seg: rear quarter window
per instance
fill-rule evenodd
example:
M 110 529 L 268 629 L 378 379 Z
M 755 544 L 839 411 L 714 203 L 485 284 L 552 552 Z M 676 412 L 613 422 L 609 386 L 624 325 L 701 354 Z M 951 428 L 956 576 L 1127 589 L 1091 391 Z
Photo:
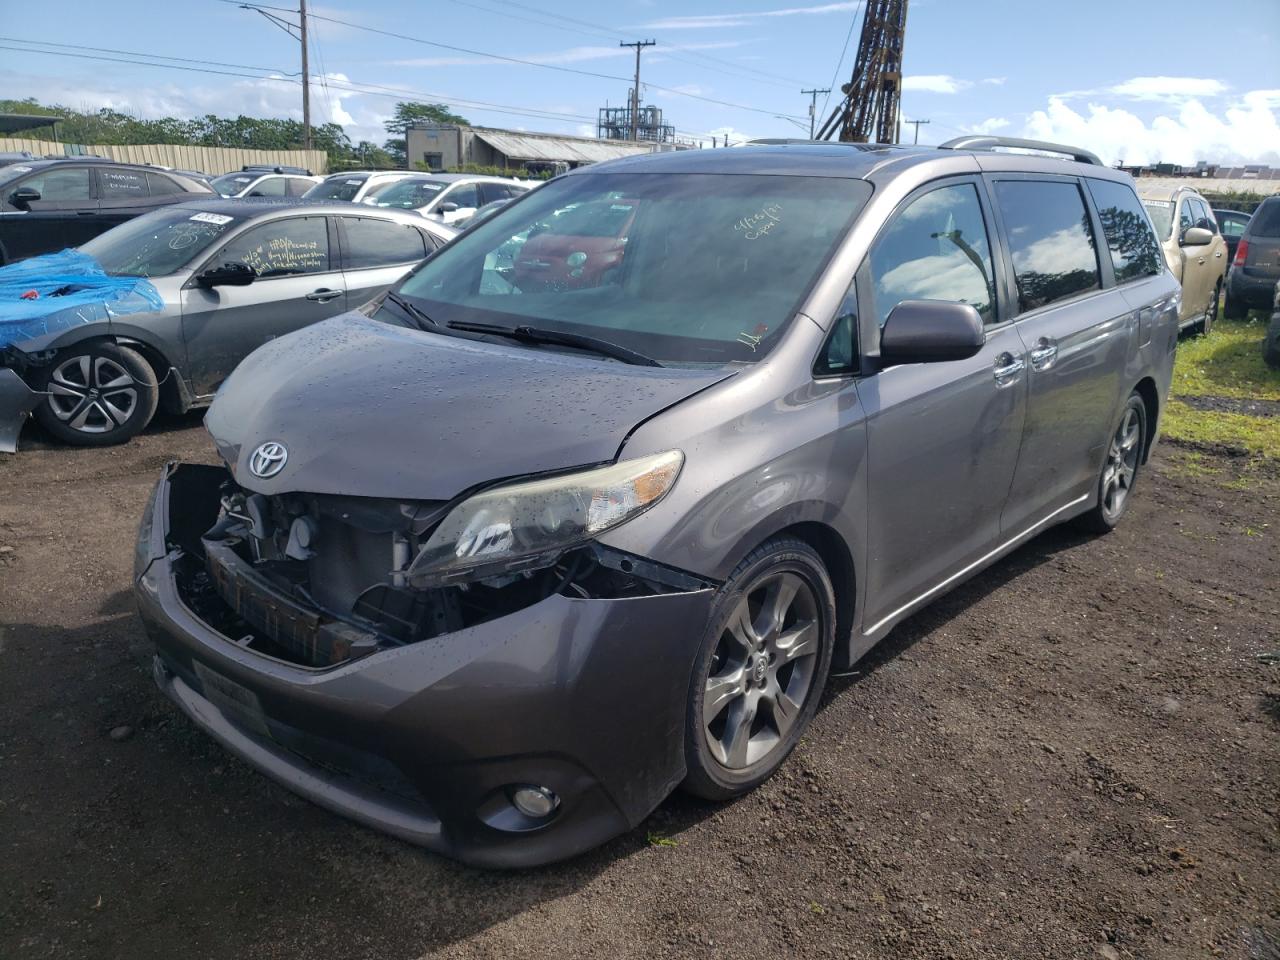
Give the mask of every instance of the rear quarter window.
M 1268 200 L 1262 203 L 1255 212 L 1248 226 L 1248 235 L 1255 237 L 1275 238 L 1280 237 L 1280 201 Z
M 1162 253 L 1147 214 L 1133 190 L 1125 184 L 1102 180 L 1090 179 L 1087 183 L 1101 220 L 1117 283 L 1157 274 L 1162 271 Z
M 1079 186 L 1075 182 L 1057 181 L 1003 180 L 995 183 L 995 195 L 1003 218 L 1015 274 L 1020 310 L 1026 312 L 1101 287 L 1098 259 L 1091 223 Z

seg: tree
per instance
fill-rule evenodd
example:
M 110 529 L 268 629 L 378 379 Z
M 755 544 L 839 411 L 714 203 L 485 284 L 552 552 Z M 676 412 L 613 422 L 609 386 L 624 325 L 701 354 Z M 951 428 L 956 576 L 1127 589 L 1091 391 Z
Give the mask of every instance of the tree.
M 396 165 L 404 166 L 406 162 L 407 139 L 406 134 L 408 127 L 416 123 L 431 123 L 468 125 L 467 119 L 450 111 L 447 105 L 442 103 L 397 102 L 393 118 L 383 123 L 387 133 L 399 135 L 385 141 L 383 145 L 385 149 L 391 156 Z

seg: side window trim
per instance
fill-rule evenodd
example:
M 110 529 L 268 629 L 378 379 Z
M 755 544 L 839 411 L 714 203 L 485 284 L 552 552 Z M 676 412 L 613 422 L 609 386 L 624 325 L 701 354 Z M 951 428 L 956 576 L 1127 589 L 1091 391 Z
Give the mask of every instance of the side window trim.
M 1016 286 L 1011 249 L 1007 242 L 1007 228 L 997 203 L 991 204 L 1000 238 L 999 246 L 1003 272 L 1008 276 L 1007 299 L 1009 320 L 1017 321 L 1060 306 L 1077 302 L 1088 297 L 1102 295 L 1108 291 L 1104 269 L 1104 259 L 1109 269 L 1109 254 L 1104 258 L 1101 253 L 1107 248 L 1105 238 L 1101 233 L 1096 213 L 1091 206 L 1086 185 L 1081 183 L 1079 177 L 1059 174 L 1001 172 L 982 174 L 993 200 L 996 183 L 1003 181 L 1037 181 L 1067 183 L 1073 184 L 1080 193 L 1089 213 L 1091 227 L 1094 233 L 1093 242 L 1095 262 L 1099 268 L 1100 289 L 1082 291 L 1065 298 L 1024 311 L 1020 309 Z

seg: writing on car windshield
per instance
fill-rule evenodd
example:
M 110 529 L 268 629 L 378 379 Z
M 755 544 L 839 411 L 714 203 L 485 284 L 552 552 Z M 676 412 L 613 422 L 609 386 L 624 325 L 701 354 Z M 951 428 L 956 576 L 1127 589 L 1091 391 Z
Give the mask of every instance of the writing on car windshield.
M 399 294 L 422 301 L 422 310 L 443 324 L 457 321 L 525 325 L 598 337 L 669 364 L 719 364 L 756 361 L 771 349 L 871 192 L 867 183 L 855 179 L 750 175 L 592 173 L 570 176 L 550 183 L 455 240 L 406 281 Z
M 235 217 L 204 212 L 194 213 L 189 209 L 167 209 L 149 213 L 126 222 L 90 240 L 80 247 L 81 251 L 94 257 L 109 275 L 120 276 L 157 277 L 170 275 L 187 266 L 197 257 L 208 250 L 239 222 Z

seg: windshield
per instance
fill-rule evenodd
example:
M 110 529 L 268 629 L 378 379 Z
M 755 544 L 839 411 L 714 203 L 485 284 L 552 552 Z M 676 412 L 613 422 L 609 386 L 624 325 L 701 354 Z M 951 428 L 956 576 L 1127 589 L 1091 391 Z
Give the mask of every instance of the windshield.
M 246 188 L 256 179 L 256 175 L 251 175 L 243 173 L 233 173 L 218 177 L 210 181 L 210 187 L 222 196 L 231 197 L 236 196 Z
M 352 201 L 365 181 L 365 177 L 348 177 L 339 175 L 329 178 L 313 187 L 303 195 L 306 200 L 335 200 Z
M 547 184 L 456 239 L 405 281 L 400 291 L 439 324 L 462 321 L 532 326 L 602 338 L 668 364 L 719 364 L 756 361 L 772 347 L 872 190 L 861 180 L 757 175 L 600 173 L 570 176 Z
M 382 207 L 389 207 L 403 209 L 419 209 L 431 203 L 448 184 L 440 181 L 405 179 L 373 187 L 366 196 L 363 202 Z
M 219 214 L 195 211 L 188 207 L 171 207 L 140 216 L 103 233 L 82 245 L 79 250 L 94 257 L 108 274 L 114 276 L 156 277 L 168 275 L 178 271 L 207 250 L 243 218 Z
M 1173 219 L 1174 203 L 1170 201 L 1161 201 L 1144 199 L 1142 202 L 1152 220 L 1158 237 L 1163 240 L 1171 235 Z

